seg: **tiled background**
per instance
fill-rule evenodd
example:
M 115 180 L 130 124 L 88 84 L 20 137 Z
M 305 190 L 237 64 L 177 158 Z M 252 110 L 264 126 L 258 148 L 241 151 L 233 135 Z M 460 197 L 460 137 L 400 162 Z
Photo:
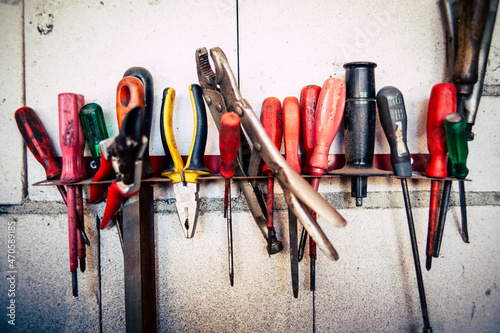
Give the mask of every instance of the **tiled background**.
M 66 91 L 84 94 L 86 101 L 102 105 L 110 134 L 117 134 L 114 112 L 116 85 L 128 67 L 143 66 L 152 73 L 155 87 L 155 103 L 150 155 L 164 155 L 159 133 L 159 110 L 163 88 L 172 87 L 178 91 L 174 119 L 176 139 L 182 155 L 188 155 L 193 124 L 187 85 L 197 82 L 194 53 L 197 48 L 219 46 L 224 50 L 234 71 L 239 73 L 241 92 L 258 114 L 263 98 L 296 96 L 307 83 L 321 85 L 328 76 L 344 78 L 343 63 L 359 60 L 376 61 L 376 87 L 396 85 L 404 94 L 409 119 L 408 138 L 411 153 L 427 153 L 425 126 L 428 98 L 433 85 L 445 79 L 445 47 L 444 30 L 438 1 L 266 1 L 180 1 L 152 0 L 130 1 L 40 1 L 0 0 L 0 122 L 1 126 L 0 165 L 0 234 L 6 235 L 7 224 L 16 220 L 18 278 L 16 327 L 10 326 L 1 311 L 0 331 L 122 331 L 126 328 L 123 294 L 123 258 L 115 229 L 101 231 L 100 257 L 95 246 L 98 236 L 93 222 L 96 214 L 102 216 L 104 205 L 86 206 L 87 230 L 93 241 L 86 274 L 79 274 L 80 297 L 73 300 L 67 263 L 66 214 L 57 192 L 53 187 L 35 187 L 30 185 L 46 177 L 41 165 L 25 150 L 14 120 L 14 111 L 24 104 L 35 109 L 48 131 L 58 156 L 57 94 Z M 278 185 L 276 223 L 286 250 L 269 259 L 259 230 L 255 226 L 237 187 L 232 190 L 237 204 L 234 212 L 235 286 L 231 289 L 227 277 L 226 231 L 221 209 L 223 182 L 213 181 L 202 184 L 200 195 L 208 200 L 207 211 L 201 212 L 195 237 L 187 241 L 182 235 L 173 204 L 171 186 L 155 185 L 158 314 L 160 331 L 312 332 L 312 295 L 309 289 L 309 261 L 300 264 L 300 299 L 292 298 L 289 268 L 287 214 Z M 321 182 L 321 193 L 338 208 L 349 224 L 340 230 L 319 220 L 340 255 L 339 262 L 331 262 L 321 252 L 317 263 L 316 326 L 317 332 L 420 332 L 422 323 L 407 227 L 399 180 L 370 178 L 364 208 L 355 208 L 349 195 L 350 185 L 348 178 L 333 178 Z M 468 197 L 471 244 L 464 244 L 459 237 L 459 210 L 456 206 L 456 192 L 446 227 L 441 254 L 430 272 L 423 271 L 433 332 L 498 332 L 500 328 L 500 293 L 497 286 L 500 277 L 499 214 L 500 179 L 496 174 L 500 159 L 499 116 L 500 23 L 496 25 L 486 79 L 488 95 L 483 97 L 475 127 L 476 139 L 470 143 Z M 410 181 L 420 256 L 424 258 L 430 182 Z M 210 119 L 206 154 L 218 155 L 218 133 Z M 0 237 L 0 271 L 7 274 L 7 237 Z M 377 122 L 376 154 L 389 152 L 381 127 Z M 0 308 L 5 309 L 8 303 L 6 279 L 0 281 Z M 332 146 L 331 154 L 343 154 L 343 140 L 340 134 Z

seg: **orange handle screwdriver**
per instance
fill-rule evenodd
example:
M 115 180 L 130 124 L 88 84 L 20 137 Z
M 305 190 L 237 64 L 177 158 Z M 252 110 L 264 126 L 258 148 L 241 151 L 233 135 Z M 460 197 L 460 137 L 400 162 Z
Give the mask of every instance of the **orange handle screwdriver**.
M 228 252 L 229 269 L 230 285 L 234 286 L 233 244 L 232 231 L 232 221 L 231 204 L 230 191 L 231 179 L 234 175 L 235 171 L 235 165 L 239 147 L 240 145 L 240 121 L 238 116 L 233 112 L 228 112 L 222 116 L 220 130 L 220 135 L 219 139 L 222 164 L 221 170 L 221 174 L 225 179 L 224 210 L 224 217 L 227 217 Z
M 284 126 L 285 160 L 299 174 L 301 173 L 301 169 L 299 159 L 300 118 L 300 111 L 299 102 L 296 97 L 286 97 L 283 102 Z M 291 270 L 292 288 L 294 297 L 298 298 L 299 279 L 298 274 L 298 251 L 297 228 L 297 218 L 289 207 L 288 213 L 289 223 L 289 232 L 290 254 Z
M 269 97 L 264 100 L 261 113 L 261 122 L 267 134 L 271 139 L 279 151 L 281 144 L 283 133 L 283 115 L 280 100 L 274 97 Z M 266 200 L 267 212 L 267 222 L 268 236 L 267 240 L 268 244 L 267 249 L 270 255 L 272 251 L 272 240 L 276 234 L 274 226 L 273 217 L 274 193 L 274 180 L 272 172 L 265 164 L 261 173 L 270 177 L 267 186 L 267 196 Z
M 427 130 L 427 135 L 428 147 L 430 154 L 430 162 L 425 174 L 429 177 L 438 178 L 445 178 L 447 174 L 445 161 L 447 152 L 447 146 L 445 128 L 445 119 L 448 114 L 456 112 L 456 91 L 454 85 L 447 83 L 441 83 L 435 85 L 432 89 L 428 107 Z M 432 257 L 434 252 L 437 214 L 440 184 L 440 180 L 432 180 L 431 185 L 429 216 L 426 256 L 426 269 L 430 270 L 432 262 Z

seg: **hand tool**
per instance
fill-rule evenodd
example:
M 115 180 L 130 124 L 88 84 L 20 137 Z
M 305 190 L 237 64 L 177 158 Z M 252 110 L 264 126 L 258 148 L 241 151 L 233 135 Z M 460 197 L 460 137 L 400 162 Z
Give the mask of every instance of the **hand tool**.
M 200 86 L 196 84 L 189 85 L 190 96 L 194 115 L 194 132 L 189 155 L 185 166 L 177 147 L 173 132 L 172 120 L 174 99 L 175 99 L 175 91 L 172 87 L 164 89 L 160 120 L 160 126 L 162 142 L 167 161 L 167 167 L 161 174 L 162 177 L 167 177 L 171 179 L 176 199 L 175 205 L 184 234 L 186 238 L 193 238 L 198 216 L 198 198 L 199 184 L 198 177 L 210 174 L 204 163 L 204 156 L 207 134 L 207 119 L 205 105 L 202 96 L 202 91 Z
M 143 172 L 145 178 L 149 178 L 153 176 L 153 172 L 150 161 L 149 152 L 149 145 L 153 111 L 154 103 L 154 88 L 153 79 L 151 73 L 146 69 L 142 67 L 132 67 L 127 69 L 123 76 L 124 77 L 135 77 L 140 79 L 144 87 L 144 107 L 142 125 L 142 132 L 146 137 L 149 140 L 142 158 L 143 164 Z
M 79 119 L 79 99 L 78 95 L 70 93 L 58 94 L 59 114 L 59 134 L 62 157 L 62 167 L 61 182 L 68 184 L 80 181 L 85 177 L 82 177 L 83 171 L 82 158 L 78 156 L 83 150 L 81 147 L 85 143 L 81 140 L 80 129 L 81 125 Z M 73 288 L 73 296 L 78 297 L 77 280 L 77 275 L 76 270 L 78 266 L 77 239 L 77 209 L 76 186 L 68 186 L 67 195 L 68 221 L 69 252 L 70 270 L 72 274 Z M 80 101 L 84 97 L 80 95 Z
M 111 160 L 114 169 L 117 175 L 116 181 L 109 186 L 105 211 L 102 219 L 100 228 L 105 229 L 118 212 L 124 200 L 132 197 L 139 192 L 141 184 L 142 166 L 142 162 L 141 158 L 145 150 L 147 141 L 146 136 L 142 135 L 142 107 L 135 107 L 126 114 L 123 120 L 119 135 L 100 142 L 108 146 L 102 153 L 107 160 Z
M 259 155 L 273 172 L 283 190 L 286 202 L 320 248 L 330 259 L 337 260 L 338 254 L 333 246 L 310 213 L 308 207 L 323 217 L 327 222 L 337 226 L 346 226 L 346 220 L 298 174 L 290 167 L 266 133 L 254 111 L 249 104 L 241 95 L 236 80 L 225 55 L 220 48 L 215 47 L 210 50 L 212 60 L 214 64 L 215 72 L 211 68 L 206 48 L 200 48 L 196 50 L 197 70 L 200 84 L 206 101 L 216 125 L 220 127 L 220 117 L 229 110 L 236 112 L 240 117 L 241 126 L 248 137 L 252 150 L 251 161 L 248 169 L 255 167 L 257 163 L 252 164 L 252 159 L 259 161 Z M 249 204 L 250 209 L 255 208 L 257 204 L 256 200 Z
M 280 100 L 274 97 L 269 97 L 263 101 L 261 113 L 261 122 L 264 129 L 271 140 L 277 149 L 280 150 L 283 133 L 283 115 Z M 272 170 L 265 164 L 262 170 L 262 174 L 268 176 L 267 191 L 267 223 L 268 235 L 267 240 L 268 244 L 267 248 L 269 255 L 272 253 L 272 240 L 276 235 L 273 219 L 274 203 L 274 179 Z
M 309 85 L 302 88 L 300 96 L 301 128 L 302 138 L 302 149 L 304 153 L 303 169 L 303 174 L 307 175 L 311 174 L 310 167 L 310 160 L 313 153 L 315 144 L 314 135 L 315 115 L 316 111 L 317 101 L 322 87 L 315 85 Z M 308 234 L 305 228 L 302 229 L 301 237 L 298 249 L 298 261 L 301 262 L 304 252 Z
M 301 169 L 299 159 L 299 149 L 300 127 L 301 122 L 300 117 L 300 111 L 299 102 L 296 97 L 287 97 L 283 100 L 284 132 L 285 158 L 287 162 L 297 173 L 301 174 Z M 291 277 L 293 294 L 294 298 L 298 298 L 299 284 L 298 259 L 297 219 L 297 218 L 290 209 L 288 209 L 289 229 L 290 265 L 291 263 Z
M 85 228 L 84 222 L 83 201 L 83 190 L 82 185 L 77 185 L 75 194 L 77 218 L 76 221 L 78 230 L 84 230 Z M 85 143 L 85 137 L 83 132 L 83 128 L 80 121 L 80 125 L 78 126 L 79 144 L 79 148 L 77 156 L 80 160 L 79 165 L 81 166 L 79 170 L 79 175 L 81 179 L 86 179 L 86 173 L 83 159 L 84 155 Z M 85 260 L 86 256 L 86 252 L 85 243 L 83 239 L 82 234 L 77 232 L 77 245 L 78 253 L 79 265 L 81 272 L 84 272 L 86 268 Z M 77 105 L 78 113 L 82 109 L 85 104 L 84 96 L 79 94 L 77 96 Z
M 240 121 L 238 116 L 233 112 L 225 113 L 221 120 L 221 124 L 219 140 L 219 144 L 222 164 L 221 167 L 221 174 L 225 179 L 224 212 L 224 216 L 227 220 L 228 250 L 229 271 L 230 283 L 232 287 L 234 283 L 233 244 L 232 231 L 231 192 L 231 179 L 234 175 L 235 171 L 235 164 L 240 143 Z
M 407 116 L 402 93 L 395 87 L 388 86 L 381 89 L 377 95 L 377 103 L 380 121 L 390 147 L 391 155 L 391 162 L 394 173 L 397 177 L 401 177 L 401 182 L 405 205 L 413 256 L 422 313 L 424 325 L 423 330 L 424 333 L 433 332 L 429 320 L 428 312 L 423 280 L 420 263 L 416 236 L 409 194 L 406 177 L 412 177 L 411 156 L 407 144 Z
M 317 102 L 314 120 L 314 132 L 308 131 L 305 138 L 308 142 L 313 142 L 314 146 L 314 150 L 308 163 L 311 174 L 315 176 L 320 176 L 326 173 L 328 169 L 328 157 L 330 148 L 339 128 L 343 117 L 346 98 L 346 84 L 342 80 L 335 78 L 328 78 L 324 83 L 320 91 Z M 315 331 L 315 284 L 317 251 L 314 239 L 310 238 L 309 241 L 310 266 L 310 289 L 313 294 L 313 331 Z M 317 193 L 320 181 L 319 177 L 311 178 L 311 185 Z M 312 212 L 314 218 L 316 218 L 316 212 Z
M 488 1 L 460 1 L 452 2 L 448 0 L 441 0 L 447 31 L 447 73 L 448 81 L 452 81 L 452 78 L 458 79 L 462 88 L 458 89 L 458 112 L 467 117 L 467 129 L 469 140 L 473 139 L 472 127 L 474 123 L 482 91 L 486 66 L 498 4 L 498 0 Z M 438 257 L 448 208 L 452 182 L 445 181 L 436 237 L 436 243 L 434 257 Z M 462 222 L 462 230 L 461 235 L 464 242 L 468 243 L 466 203 L 464 181 L 459 181 L 460 202 Z M 461 22 L 458 28 L 456 22 Z M 462 10 L 457 9 L 460 5 Z M 469 92 L 464 95 L 464 91 Z
M 91 103 L 84 106 L 80 112 L 80 116 L 87 144 L 95 164 L 99 170 L 92 181 L 111 179 L 115 174 L 110 161 L 107 161 L 103 156 L 99 145 L 101 141 L 109 138 L 102 109 L 97 103 Z M 92 184 L 90 187 L 90 194 L 89 203 L 96 203 L 104 200 L 106 195 L 108 184 Z
M 47 180 L 52 180 L 59 179 L 61 174 L 61 167 L 53 155 L 51 142 L 41 121 L 34 110 L 28 107 L 20 107 L 15 113 L 15 117 L 17 125 L 25 143 L 39 163 L 43 166 L 46 173 Z M 59 185 L 57 187 L 65 204 L 67 204 L 67 193 L 64 185 Z M 80 228 L 79 230 L 86 245 L 90 247 L 90 242 L 84 230 Z
M 455 112 L 456 106 L 456 91 L 454 85 L 447 83 L 441 83 L 433 86 L 428 106 L 427 129 L 427 135 L 428 147 L 430 154 L 430 162 L 425 174 L 429 177 L 438 178 L 445 178 L 447 174 L 445 166 L 445 160 L 447 151 L 446 142 L 446 137 L 444 125 L 444 121 L 447 115 Z M 426 269 L 430 270 L 432 262 L 432 257 L 434 253 L 435 242 L 437 210 L 439 195 L 440 181 L 434 179 L 431 183 L 431 189 L 428 232 L 426 254 L 427 258 L 426 263 Z
M 466 121 L 464 117 L 458 113 L 454 113 L 447 116 L 445 120 L 445 124 L 449 161 L 451 161 L 451 174 L 458 179 L 464 179 L 467 175 L 469 171 L 466 166 L 466 162 L 468 154 L 467 136 L 466 127 Z M 460 199 L 462 219 L 462 238 L 465 243 L 469 243 L 466 209 L 465 190 L 464 181 L 459 181 Z
M 376 111 L 374 68 L 378 65 L 370 62 L 354 62 L 345 64 L 346 74 L 346 103 L 344 115 L 344 134 L 346 161 L 346 167 L 354 169 L 369 169 L 373 167 L 375 136 Z M 362 200 L 367 194 L 367 176 L 353 176 L 351 179 L 351 196 L 356 198 L 356 206 L 362 206 Z

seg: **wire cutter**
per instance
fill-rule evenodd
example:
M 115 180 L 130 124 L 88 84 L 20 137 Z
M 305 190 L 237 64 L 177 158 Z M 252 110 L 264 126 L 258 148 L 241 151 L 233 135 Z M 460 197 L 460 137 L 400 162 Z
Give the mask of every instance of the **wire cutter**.
M 303 225 L 320 248 L 330 259 L 337 260 L 338 255 L 335 249 L 309 211 L 308 207 L 324 218 L 328 222 L 338 227 L 347 225 L 345 219 L 320 195 L 288 164 L 266 133 L 259 120 L 249 103 L 242 97 L 236 80 L 225 55 L 221 49 L 217 47 L 210 50 L 215 72 L 211 68 L 206 47 L 197 49 L 195 55 L 199 81 L 203 90 L 203 94 L 216 125 L 219 130 L 222 116 L 225 112 L 234 111 L 240 118 L 240 124 L 245 134 L 242 138 L 238 160 L 237 175 L 245 175 L 250 177 L 257 174 L 262 158 L 278 181 L 283 190 L 285 199 L 289 207 Z M 246 191 L 243 186 L 242 190 L 246 197 L 253 215 L 262 216 L 262 212 L 254 211 L 260 209 L 254 192 Z M 248 164 L 243 158 L 251 147 L 251 152 Z M 262 231 L 262 221 L 257 221 Z M 264 229 L 268 223 L 264 223 Z
M 175 96 L 175 91 L 172 87 L 164 89 L 160 120 L 161 138 L 167 161 L 167 167 L 161 174 L 162 177 L 167 177 L 171 179 L 176 200 L 175 203 L 180 222 L 186 238 L 192 238 L 194 235 L 199 211 L 198 199 L 199 183 L 197 177 L 210 174 L 204 163 L 204 156 L 207 137 L 207 116 L 201 88 L 198 84 L 193 84 L 189 86 L 190 96 L 193 108 L 195 124 L 192 142 L 189 155 L 185 165 L 178 150 L 174 136 L 172 123 L 173 107 Z

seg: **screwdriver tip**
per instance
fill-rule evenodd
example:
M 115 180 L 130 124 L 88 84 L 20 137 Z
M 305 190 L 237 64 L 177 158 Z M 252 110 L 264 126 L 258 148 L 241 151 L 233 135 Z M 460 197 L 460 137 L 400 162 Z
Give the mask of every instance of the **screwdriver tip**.
M 428 272 L 431 268 L 432 260 L 432 256 L 427 256 L 426 264 L 426 268 Z
M 77 272 L 76 270 L 71 272 L 72 274 L 72 293 L 74 298 L 77 298 L 78 296 L 78 291 L 77 276 Z
M 80 270 L 83 274 L 84 273 L 86 269 L 86 263 L 85 258 L 80 258 L 79 260 L 79 264 Z

